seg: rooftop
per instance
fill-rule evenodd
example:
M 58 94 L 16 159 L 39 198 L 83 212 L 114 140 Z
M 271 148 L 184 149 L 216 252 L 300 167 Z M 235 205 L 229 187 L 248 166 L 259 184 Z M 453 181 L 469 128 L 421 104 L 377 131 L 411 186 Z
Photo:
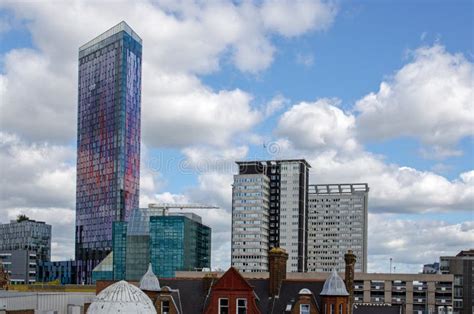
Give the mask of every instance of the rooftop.
M 348 183 L 344 184 L 326 184 L 308 185 L 308 194 L 329 195 L 334 195 L 351 194 L 355 192 L 368 192 L 369 188 L 367 183 Z
M 100 292 L 90 306 L 87 312 L 88 314 L 117 313 L 126 313 L 149 314 L 156 314 L 155 308 L 150 298 L 145 293 L 135 286 L 122 280 L 113 284 Z
M 125 21 L 121 21 L 121 22 L 111 28 L 93 39 L 83 45 L 79 48 L 79 52 L 87 49 L 91 47 L 105 39 L 111 36 L 123 31 L 130 35 L 130 36 L 141 44 L 142 44 L 142 40 Z
M 299 162 L 303 163 L 309 168 L 312 166 L 304 159 L 281 159 L 279 160 L 263 160 L 243 161 L 236 161 L 236 164 L 240 165 L 255 164 L 267 164 L 265 165 L 277 164 L 287 162 Z

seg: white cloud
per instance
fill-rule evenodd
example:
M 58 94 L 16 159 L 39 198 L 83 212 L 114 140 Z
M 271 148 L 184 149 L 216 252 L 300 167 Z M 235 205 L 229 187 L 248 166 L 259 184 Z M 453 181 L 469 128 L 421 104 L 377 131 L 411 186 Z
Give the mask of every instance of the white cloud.
M 358 114 L 357 119 L 357 130 L 362 139 L 375 139 L 379 140 L 407 136 L 419 139 L 426 145 L 435 147 L 433 153 L 439 152 L 443 156 L 450 156 L 459 154 L 452 148 L 464 137 L 474 135 L 474 108 L 473 104 L 474 94 L 472 80 L 474 73 L 474 65 L 461 54 L 451 54 L 442 46 L 437 44 L 431 47 L 422 47 L 412 52 L 413 60 L 398 71 L 387 81 L 382 82 L 378 93 L 370 93 L 357 102 L 355 108 Z
M 336 13 L 336 7 L 332 4 L 325 3 L 321 1 L 313 1 L 309 0 L 299 1 L 284 0 L 282 1 L 267 1 L 263 3 L 261 11 L 263 22 L 266 28 L 277 32 L 288 37 L 299 35 L 313 29 L 327 29 L 332 23 Z
M 143 138 L 146 143 L 155 146 L 170 146 L 179 147 L 199 143 L 210 144 L 220 146 L 226 145 L 237 133 L 247 131 L 259 121 L 260 115 L 257 111 L 253 110 L 250 104 L 252 97 L 248 94 L 238 89 L 229 91 L 223 90 L 216 93 L 204 86 L 195 78 L 188 75 L 159 75 L 155 72 L 155 77 L 144 78 L 143 117 Z M 144 66 L 144 75 L 149 71 Z
M 2 129 L 20 134 L 29 140 L 47 140 L 65 142 L 72 140 L 75 133 L 77 98 L 76 94 L 77 78 L 77 48 L 124 18 L 144 40 L 143 69 L 143 138 L 152 145 L 185 146 L 195 142 L 222 145 L 238 132 L 247 132 L 259 119 L 259 114 L 251 108 L 251 95 L 238 89 L 214 91 L 201 83 L 196 75 L 218 71 L 221 61 L 232 61 L 239 70 L 254 73 L 265 69 L 272 63 L 275 49 L 270 40 L 270 35 L 297 35 L 329 26 L 335 13 L 327 4 L 317 2 L 304 4 L 290 3 L 284 3 L 287 16 L 291 16 L 291 23 L 276 26 L 274 22 L 263 23 L 268 6 L 246 2 L 238 5 L 228 2 L 194 2 L 171 3 L 164 1 L 157 3 L 145 0 L 138 2 L 117 2 L 112 6 L 108 3 L 75 1 L 68 3 L 7 2 L 2 4 L 5 9 L 14 11 L 15 23 L 23 22 L 30 32 L 35 50 L 12 50 L 7 53 L 5 59 L 5 71 L 0 77 L 1 119 Z M 35 115 L 35 119 L 24 119 L 30 115 Z
M 28 144 L 13 135 L 0 132 L 0 185 L 0 208 L 23 207 L 46 207 L 73 208 L 75 193 L 75 179 L 76 173 L 74 148 L 67 146 L 50 145 L 46 143 L 40 144 Z
M 458 179 L 450 180 L 442 176 L 429 171 L 422 171 L 394 164 L 386 164 L 382 158 L 366 152 L 348 155 L 339 154 L 334 151 L 328 151 L 307 159 L 312 166 L 311 173 L 311 182 L 316 183 L 361 182 L 368 182 L 370 188 L 369 197 L 369 212 L 416 213 L 459 211 L 470 211 L 474 202 L 474 183 L 469 180 L 471 172 L 461 174 Z
M 474 220 L 461 223 L 448 223 L 441 220 L 426 219 L 422 220 L 404 219 L 389 215 L 369 215 L 369 272 L 389 272 L 389 259 L 393 258 L 393 266 L 396 266 L 396 272 L 421 272 L 423 264 L 439 261 L 439 256 L 454 255 L 460 251 L 470 248 L 474 242 Z
M 353 150 L 357 148 L 357 144 L 352 135 L 355 122 L 355 118 L 351 115 L 338 108 L 340 101 L 336 99 L 328 99 L 324 98 L 311 103 L 306 102 L 302 102 L 293 106 L 281 116 L 276 129 L 276 134 L 283 137 L 290 139 L 296 148 L 310 150 L 314 149 L 319 150 L 323 150 L 331 148 L 337 148 L 349 151 Z

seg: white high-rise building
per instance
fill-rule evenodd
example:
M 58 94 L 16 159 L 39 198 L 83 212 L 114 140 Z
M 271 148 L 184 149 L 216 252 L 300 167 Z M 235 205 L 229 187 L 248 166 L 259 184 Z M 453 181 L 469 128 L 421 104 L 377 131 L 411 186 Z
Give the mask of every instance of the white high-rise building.
M 239 174 L 234 176 L 232 212 L 232 266 L 236 267 L 243 272 L 251 272 L 268 271 L 267 251 L 273 247 L 282 247 L 289 255 L 288 272 L 301 272 L 306 271 L 308 184 L 309 171 L 310 165 L 304 160 L 276 160 L 274 161 L 253 161 L 237 162 L 239 169 Z
M 244 174 L 234 176 L 232 207 L 232 265 L 240 270 L 244 272 L 261 272 L 268 271 L 269 224 L 269 179 L 266 175 L 260 174 Z
M 350 249 L 356 256 L 355 272 L 367 272 L 367 241 L 368 197 L 369 187 L 365 182 L 360 184 L 339 184 L 309 185 L 309 203 L 308 216 L 309 220 L 308 229 L 308 271 L 317 272 L 330 272 L 334 270 L 340 272 L 345 270 L 344 254 Z

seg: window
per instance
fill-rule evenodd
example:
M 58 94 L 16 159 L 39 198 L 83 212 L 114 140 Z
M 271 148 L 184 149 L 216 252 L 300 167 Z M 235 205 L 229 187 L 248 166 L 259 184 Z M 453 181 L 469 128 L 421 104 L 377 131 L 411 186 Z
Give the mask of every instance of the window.
M 343 306 L 341 303 L 339 306 L 339 314 L 343 314 Z
M 247 299 L 237 299 L 237 314 L 247 314 Z
M 334 311 L 335 309 L 334 304 L 331 304 L 330 307 L 330 314 L 335 314 Z
M 309 314 L 310 312 L 310 305 L 308 304 L 300 304 L 300 314 Z
M 219 298 L 219 314 L 229 314 L 229 299 L 225 298 Z
M 170 313 L 170 305 L 169 300 L 163 300 L 161 303 L 161 311 L 163 314 L 167 314 Z

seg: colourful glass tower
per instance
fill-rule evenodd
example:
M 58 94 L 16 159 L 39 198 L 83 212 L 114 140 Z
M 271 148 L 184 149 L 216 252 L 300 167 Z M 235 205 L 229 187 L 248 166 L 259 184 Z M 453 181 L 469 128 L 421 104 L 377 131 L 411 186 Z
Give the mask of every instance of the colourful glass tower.
M 139 200 L 140 149 L 141 78 L 142 40 L 125 22 L 121 22 L 104 33 L 79 48 L 78 116 L 77 162 L 76 219 L 76 254 L 77 268 L 76 283 L 91 283 L 92 269 L 105 258 L 112 248 L 112 222 L 117 221 L 126 221 L 132 209 L 138 208 Z

